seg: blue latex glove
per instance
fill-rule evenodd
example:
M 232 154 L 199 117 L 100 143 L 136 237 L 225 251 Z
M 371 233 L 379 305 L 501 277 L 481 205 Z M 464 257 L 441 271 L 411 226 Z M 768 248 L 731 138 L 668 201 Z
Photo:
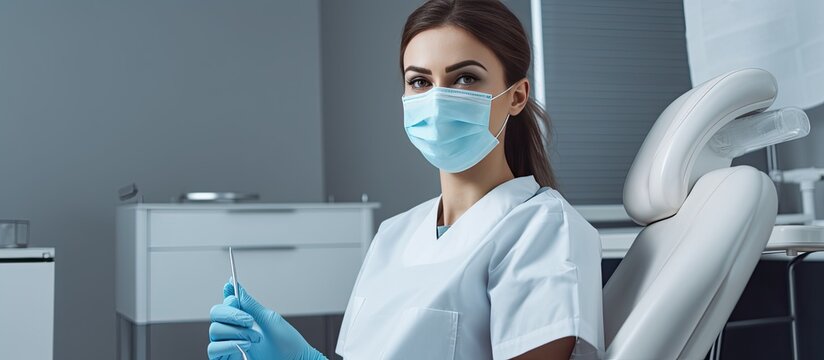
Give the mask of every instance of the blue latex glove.
M 211 307 L 210 316 L 212 321 L 209 332 L 211 342 L 208 346 L 208 355 L 211 360 L 238 360 L 243 359 L 235 344 L 239 345 L 247 354 L 250 360 L 319 360 L 327 358 L 307 343 L 300 333 L 285 320 L 280 314 L 261 305 L 244 290 L 239 284 L 240 308 L 238 304 L 238 300 L 234 295 L 234 288 L 231 281 L 224 286 L 224 303 Z M 259 325 L 260 330 L 252 329 L 255 322 Z

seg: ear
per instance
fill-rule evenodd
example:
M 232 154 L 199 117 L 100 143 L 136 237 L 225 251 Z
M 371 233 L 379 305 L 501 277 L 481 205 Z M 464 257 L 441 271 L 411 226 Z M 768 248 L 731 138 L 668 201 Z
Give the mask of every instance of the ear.
M 511 101 L 510 105 L 509 112 L 511 116 L 516 116 L 523 110 L 527 103 L 529 98 L 530 85 L 528 79 L 524 78 L 518 82 L 513 87 L 511 91 L 510 97 Z

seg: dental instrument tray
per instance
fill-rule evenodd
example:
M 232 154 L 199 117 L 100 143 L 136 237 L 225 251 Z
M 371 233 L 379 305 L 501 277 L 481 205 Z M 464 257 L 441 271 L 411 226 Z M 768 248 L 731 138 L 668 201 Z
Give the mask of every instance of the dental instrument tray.
M 181 194 L 177 201 L 182 203 L 186 202 L 199 203 L 233 203 L 249 201 L 256 201 L 260 199 L 260 195 L 256 193 L 217 192 L 186 192 L 188 193 Z

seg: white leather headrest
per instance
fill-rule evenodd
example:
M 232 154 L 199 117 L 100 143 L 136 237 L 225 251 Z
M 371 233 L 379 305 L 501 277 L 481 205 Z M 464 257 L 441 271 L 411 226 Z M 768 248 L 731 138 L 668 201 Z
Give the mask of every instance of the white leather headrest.
M 657 119 L 642 145 L 629 171 L 624 188 L 624 206 L 631 218 L 638 224 L 645 225 L 674 215 L 680 208 L 697 179 L 708 171 L 729 166 L 732 159 L 715 156 L 711 151 L 703 151 L 708 141 L 718 130 L 737 117 L 766 109 L 774 102 L 777 92 L 777 83 L 773 76 L 765 70 L 751 68 L 733 71 L 719 76 L 697 86 L 672 102 Z M 701 160 L 696 168 L 696 161 L 700 156 Z

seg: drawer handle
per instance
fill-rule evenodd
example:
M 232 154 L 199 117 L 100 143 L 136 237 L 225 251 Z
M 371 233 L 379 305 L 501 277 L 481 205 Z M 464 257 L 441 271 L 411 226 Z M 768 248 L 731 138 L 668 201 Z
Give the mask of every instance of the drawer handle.
M 239 208 L 237 209 L 225 209 L 229 213 L 292 213 L 297 210 L 293 208 Z
M 233 251 L 248 251 L 265 250 L 288 251 L 297 249 L 297 247 L 292 245 L 265 245 L 257 246 L 251 245 L 249 246 L 232 246 Z M 229 249 L 229 247 L 224 248 L 227 252 Z

